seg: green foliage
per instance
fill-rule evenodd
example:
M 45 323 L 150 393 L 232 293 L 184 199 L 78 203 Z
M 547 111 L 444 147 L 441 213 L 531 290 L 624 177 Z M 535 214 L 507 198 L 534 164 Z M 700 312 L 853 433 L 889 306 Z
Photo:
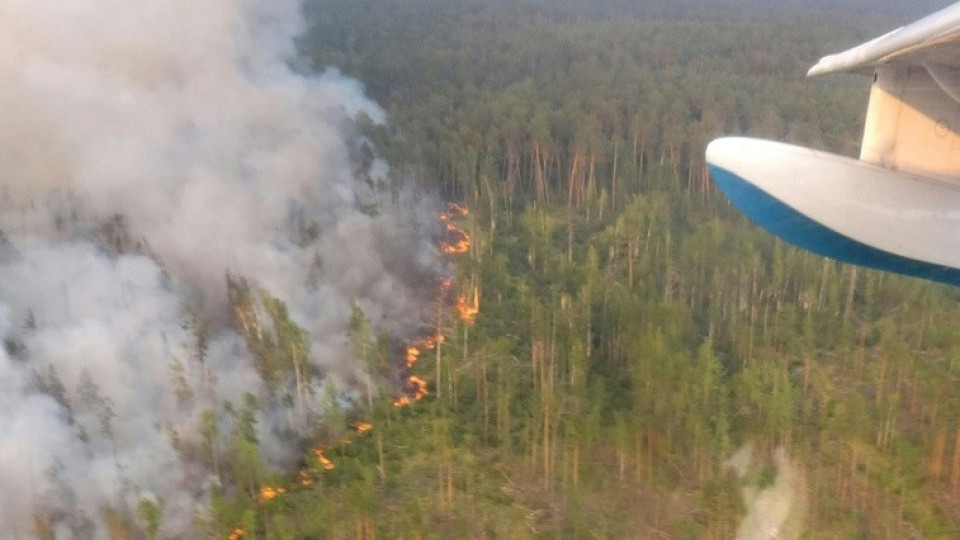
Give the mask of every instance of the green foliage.
M 757 482 L 757 488 L 762 489 L 767 488 L 773 485 L 776 480 L 777 474 L 777 470 L 774 466 L 767 464 L 761 468 Z
M 292 403 L 297 414 L 296 420 L 302 424 L 308 420 L 305 403 L 312 387 L 311 382 L 316 375 L 309 362 L 310 350 L 310 337 L 308 332 L 302 328 L 291 318 L 284 302 L 265 291 L 256 291 L 241 277 L 237 277 L 227 274 L 226 279 L 229 306 L 236 329 L 243 337 L 255 361 L 258 371 L 270 390 L 270 398 Z
M 609 17 L 563 4 L 555 9 L 538 3 L 410 1 L 391 9 L 364 0 L 314 2 L 315 25 L 300 45 L 318 65 L 333 63 L 364 81 L 390 113 L 392 131 L 363 127 L 389 158 L 398 178 L 417 176 L 446 196 L 470 204 L 473 249 L 454 264 L 461 287 L 479 285 L 481 311 L 473 325 L 443 315 L 444 345 L 422 356 L 417 368 L 440 391 L 409 407 L 394 408 L 381 388 L 391 360 L 358 306 L 352 314 L 348 338 L 371 377 L 364 408 L 344 409 L 344 396 L 329 381 L 322 394 L 324 455 L 336 466 L 306 485 L 290 472 L 286 493 L 264 503 L 256 497 L 267 477 L 254 427 L 258 402 L 250 398 L 233 414 L 221 466 L 225 488 L 212 496 L 212 527 L 221 537 L 241 525 L 250 537 L 647 537 L 732 538 L 746 508 L 739 497 L 742 486 L 769 487 L 781 476 L 773 457 L 783 447 L 802 479 L 808 510 L 802 526 L 810 537 L 957 536 L 960 456 L 955 450 L 959 412 L 960 335 L 956 330 L 958 292 L 946 287 L 843 265 L 794 249 L 745 222 L 714 190 L 704 169 L 702 147 L 715 134 L 756 134 L 852 153 L 856 149 L 867 83 L 850 77 L 808 82 L 801 74 L 816 57 L 884 29 L 844 26 L 815 15 L 706 17 L 716 9 L 645 7 L 650 17 Z M 228 276 L 231 314 L 274 394 L 301 395 L 309 342 L 278 300 Z M 739 481 L 724 462 L 745 442 L 755 446 L 762 465 Z M 216 468 L 219 416 L 208 410 L 201 417 L 204 452 Z M 375 426 L 370 434 L 349 433 L 350 420 L 361 414 Z
M 157 537 L 162 521 L 164 504 L 162 499 L 154 500 L 147 498 L 142 498 L 137 508 L 137 512 L 139 517 L 143 523 L 143 529 L 149 540 L 153 540 Z
M 227 461 L 230 473 L 230 477 L 235 485 L 246 492 L 249 497 L 255 498 L 265 473 L 255 426 L 256 422 L 256 414 L 258 406 L 256 397 L 251 394 L 245 394 L 243 406 L 235 414 L 233 427 L 230 437 L 231 446 L 228 455 Z

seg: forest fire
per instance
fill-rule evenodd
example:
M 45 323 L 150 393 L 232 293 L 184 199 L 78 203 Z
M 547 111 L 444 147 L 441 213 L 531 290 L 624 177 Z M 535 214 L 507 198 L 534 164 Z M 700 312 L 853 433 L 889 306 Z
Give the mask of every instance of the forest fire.
M 469 213 L 469 209 L 468 207 L 451 202 L 447 202 L 446 205 L 447 209 L 446 213 L 441 214 L 441 220 L 444 220 L 446 215 L 447 218 L 455 216 L 466 217 Z
M 268 486 L 263 486 L 260 490 L 258 500 L 261 504 L 269 501 L 273 499 L 278 495 L 285 493 L 287 491 L 282 487 L 278 487 L 276 488 Z
M 300 469 L 297 476 L 297 484 L 303 487 L 307 487 L 315 483 L 317 475 L 321 472 L 335 469 L 335 464 L 328 458 L 324 454 L 324 448 L 316 447 L 313 450 L 319 469 L 315 467 Z M 260 504 L 264 504 L 287 492 L 285 488 L 281 487 L 263 486 L 260 489 L 257 499 Z M 373 424 L 370 422 L 359 420 L 353 426 L 354 431 L 358 434 L 367 433 L 373 429 Z M 244 534 L 241 529 L 235 529 L 229 538 L 241 538 Z M 347 438 L 338 443 L 344 445 L 352 443 L 352 439 Z
M 299 480 L 300 485 L 305 487 L 311 485 L 315 482 L 314 478 L 311 473 L 304 469 L 301 469 L 298 474 Z M 315 474 L 316 470 L 311 469 Z
M 326 471 L 335 469 L 335 464 L 328 458 L 324 454 L 323 448 L 318 447 L 313 449 L 314 454 L 320 469 L 314 467 L 301 469 L 298 472 L 296 482 L 303 487 L 308 487 L 316 482 L 316 477 L 322 470 Z M 286 493 L 286 489 L 282 487 L 262 486 L 257 499 L 260 504 L 268 503 L 279 495 Z M 359 419 L 353 426 L 354 431 L 358 434 L 363 434 L 373 430 L 373 424 Z M 344 445 L 351 444 L 353 441 L 348 438 L 340 441 L 339 444 Z M 235 534 L 239 531 L 237 538 L 242 537 L 243 533 L 241 529 L 235 529 Z M 235 538 L 231 534 L 231 538 Z
M 421 349 L 412 345 L 406 346 L 406 351 L 405 364 L 407 368 L 412 368 L 415 364 L 421 353 Z
M 469 208 L 448 201 L 445 210 L 440 213 L 440 220 L 444 223 L 446 231 L 445 238 L 439 242 L 440 251 L 446 255 L 467 253 L 471 245 L 471 237 L 466 231 L 454 223 L 455 219 L 469 216 Z M 407 379 L 405 392 L 393 400 L 395 407 L 404 407 L 422 399 L 429 394 L 427 380 L 411 374 Z M 424 350 L 435 349 L 446 340 L 442 334 L 437 334 L 421 338 L 407 345 L 405 352 L 405 365 L 408 370 L 412 369 Z M 475 287 L 471 299 L 460 295 L 455 306 L 461 320 L 472 325 L 479 310 L 479 290 Z M 441 299 L 446 298 L 453 286 L 453 281 L 449 278 L 444 278 L 440 283 Z
M 335 467 L 334 463 L 326 457 L 325 457 L 321 448 L 315 448 L 314 451 L 315 456 L 319 464 L 323 470 L 333 470 Z
M 466 296 L 459 296 L 457 302 L 456 306 L 460 319 L 467 324 L 473 324 L 477 315 L 479 312 L 479 292 L 477 287 L 474 287 L 472 297 L 469 301 Z
M 429 393 L 427 382 L 422 378 L 412 375 L 407 378 L 405 393 L 393 399 L 393 404 L 398 407 L 402 407 L 423 399 Z M 405 362 L 406 369 L 412 369 L 424 350 L 430 350 L 434 349 L 445 341 L 445 337 L 440 334 L 424 337 L 414 342 L 406 347 Z
M 435 348 L 440 344 L 444 343 L 446 340 L 445 336 L 438 334 L 433 336 L 428 336 L 416 342 L 421 349 L 426 350 L 431 350 Z
M 456 239 L 451 242 L 442 242 L 440 246 L 442 253 L 447 254 L 458 254 L 467 252 L 470 248 L 471 242 L 469 235 L 464 231 L 452 224 L 448 224 L 447 229 L 451 236 L 452 236 Z
M 435 349 L 439 345 L 445 342 L 446 338 L 440 334 L 419 338 L 406 347 L 405 352 L 405 365 L 407 369 L 412 369 L 421 355 L 423 351 Z M 406 384 L 405 393 L 393 399 L 393 404 L 398 407 L 402 407 L 423 399 L 428 393 L 428 386 L 426 381 L 419 377 L 411 375 L 407 379 Z M 443 286 L 444 290 L 450 286 Z M 449 282 L 449 280 L 444 280 L 444 282 Z
M 415 401 L 412 398 L 406 395 L 402 395 L 393 399 L 393 405 L 397 407 L 403 407 L 411 404 Z
M 453 239 L 452 243 L 440 242 L 441 252 L 445 254 L 458 254 L 468 251 L 470 244 L 470 235 L 451 222 L 454 218 L 467 216 L 469 212 L 468 208 L 452 203 L 447 203 L 447 210 L 440 214 L 440 218 L 445 224 L 448 237 Z M 424 351 L 435 350 L 446 341 L 445 335 L 438 333 L 422 336 L 409 342 L 404 349 L 404 365 L 407 370 L 412 370 Z M 324 453 L 325 449 L 320 446 L 312 449 L 316 461 L 314 465 L 300 469 L 292 486 L 309 487 L 318 481 L 319 475 L 325 471 L 335 470 L 336 466 Z M 404 407 L 420 401 L 429 394 L 429 386 L 427 380 L 420 376 L 409 374 L 406 379 L 402 393 L 391 401 L 395 407 Z M 479 311 L 479 287 L 473 287 L 472 294 L 458 295 L 454 306 L 460 320 L 467 324 L 473 324 Z M 284 487 L 262 486 L 257 497 L 258 504 L 264 504 L 287 492 Z M 438 301 L 442 303 L 450 303 L 454 286 L 453 279 L 445 278 L 440 281 Z M 373 423 L 363 420 L 358 420 L 351 424 L 351 428 L 358 436 L 373 430 Z M 229 540 L 239 540 L 246 536 L 244 530 L 236 528 L 229 535 Z M 338 440 L 337 445 L 348 445 L 352 443 L 352 438 L 348 437 Z
M 393 400 L 393 404 L 398 407 L 407 406 L 422 399 L 429 394 L 428 387 L 426 380 L 415 375 L 410 375 L 407 380 L 407 393 L 401 395 Z
M 415 376 L 411 376 L 407 381 L 415 388 L 413 397 L 414 401 L 418 401 L 424 397 L 428 394 L 427 387 L 427 382 L 423 379 L 419 377 Z
M 440 214 L 440 220 L 444 222 L 446 230 L 446 239 L 440 242 L 440 249 L 443 254 L 458 254 L 467 252 L 471 245 L 471 238 L 468 233 L 454 223 L 453 220 L 458 217 L 464 217 L 468 215 L 469 211 L 466 207 L 458 205 L 454 203 L 447 203 L 447 209 Z

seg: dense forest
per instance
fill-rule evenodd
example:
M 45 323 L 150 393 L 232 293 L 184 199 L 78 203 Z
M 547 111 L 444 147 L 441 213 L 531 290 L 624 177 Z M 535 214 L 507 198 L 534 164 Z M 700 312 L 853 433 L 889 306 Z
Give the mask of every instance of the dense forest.
M 377 386 L 347 404 L 332 389 L 316 440 L 304 441 L 302 469 L 272 473 L 261 463 L 256 432 L 257 400 L 236 405 L 234 431 L 224 435 L 205 417 L 208 439 L 189 450 L 222 480 L 208 514 L 196 518 L 210 538 L 452 538 L 475 537 L 731 538 L 744 528 L 757 494 L 789 481 L 790 511 L 766 537 L 855 538 L 957 537 L 960 529 L 960 291 L 944 286 L 836 263 L 786 245 L 743 219 L 713 187 L 703 160 L 703 148 L 716 135 L 748 134 L 856 154 L 869 81 L 849 74 L 809 80 L 802 75 L 815 60 L 906 22 L 934 6 L 864 9 L 850 1 L 811 10 L 798 1 L 775 8 L 768 2 L 544 2 L 401 0 L 311 0 L 305 7 L 309 22 L 300 42 L 302 70 L 336 68 L 357 79 L 387 112 L 387 123 L 360 122 L 371 153 L 384 156 L 392 168 L 383 190 L 418 184 L 425 196 L 448 200 L 446 245 L 452 280 L 436 293 L 436 317 L 422 334 L 401 345 L 374 334 L 362 310 L 354 312 L 349 340 Z M 228 295 L 234 321 L 265 374 L 288 369 L 300 381 L 305 338 L 280 302 L 231 278 Z M 148 537 L 160 528 L 160 509 L 148 501 L 138 512 Z M 258 316 L 272 320 L 273 337 L 248 330 Z M 205 335 L 199 325 L 193 335 L 201 352 Z M 216 438 L 229 438 L 229 448 L 217 450 Z
M 739 217 L 712 186 L 702 160 L 704 144 L 715 135 L 745 133 L 855 154 L 868 84 L 854 75 L 809 80 L 801 75 L 820 55 L 849 46 L 898 24 L 888 14 L 836 17 L 836 12 L 716 6 L 616 3 L 594 9 L 535 2 L 330 2 L 309 3 L 310 28 L 300 42 L 304 55 L 315 68 L 333 66 L 358 79 L 389 114 L 389 123 L 364 127 L 391 164 L 393 182 L 421 182 L 440 196 L 471 209 L 452 218 L 471 240 L 468 251 L 453 258 L 456 287 L 480 312 L 462 319 L 440 299 L 435 329 L 446 340 L 421 354 L 412 370 L 428 382 L 429 395 L 411 407 L 394 408 L 386 395 L 327 419 L 328 447 L 322 455 L 336 466 L 303 483 L 294 475 L 272 479 L 286 491 L 265 501 L 257 486 L 215 499 L 210 526 L 217 536 L 240 528 L 247 537 L 613 537 L 730 538 L 748 511 L 743 488 L 763 489 L 790 472 L 796 486 L 793 531 L 808 537 L 955 537 L 960 519 L 960 339 L 957 292 L 951 288 L 836 263 L 787 246 Z M 375 364 L 393 361 L 361 325 L 354 342 Z M 752 464 L 736 472 L 729 459 L 739 450 L 753 454 Z M 347 416 L 370 423 L 372 430 L 351 435 Z

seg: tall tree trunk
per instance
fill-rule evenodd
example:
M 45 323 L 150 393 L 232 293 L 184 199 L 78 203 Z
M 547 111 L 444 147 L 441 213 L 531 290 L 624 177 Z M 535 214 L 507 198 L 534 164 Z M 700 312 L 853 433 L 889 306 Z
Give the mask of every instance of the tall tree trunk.
M 619 154 L 618 150 L 619 146 L 619 139 L 614 137 L 613 146 L 612 171 L 611 174 L 611 188 L 610 192 L 611 196 L 611 211 L 615 211 L 617 207 L 617 190 L 618 158 Z
M 545 175 L 546 163 L 546 159 L 543 153 L 539 142 L 533 142 L 533 160 L 536 200 L 539 205 L 546 205 L 548 198 L 548 192 Z
M 581 154 L 578 152 L 574 152 L 568 174 L 568 199 L 567 203 L 568 209 L 572 209 L 574 205 L 575 196 L 581 188 L 578 186 L 580 177 L 580 170 Z
M 442 395 L 441 390 L 442 383 L 441 378 L 441 359 L 443 340 L 439 338 L 442 334 L 442 313 L 443 303 L 438 301 L 437 304 L 437 311 L 436 332 L 435 334 L 437 337 L 435 349 L 436 354 L 435 369 L 435 388 L 437 399 L 440 399 L 441 395 Z
M 848 289 L 845 306 L 844 308 L 843 323 L 844 328 L 846 328 L 852 315 L 854 296 L 856 288 L 857 274 L 857 267 L 851 264 L 850 269 L 850 276 Z
M 943 469 L 943 460 L 945 451 L 946 435 L 942 430 L 937 433 L 934 445 L 933 459 L 931 465 L 931 474 L 932 478 L 935 482 L 939 482 Z
M 955 446 L 953 456 L 950 482 L 955 496 L 960 494 L 960 422 L 958 424 L 955 441 Z

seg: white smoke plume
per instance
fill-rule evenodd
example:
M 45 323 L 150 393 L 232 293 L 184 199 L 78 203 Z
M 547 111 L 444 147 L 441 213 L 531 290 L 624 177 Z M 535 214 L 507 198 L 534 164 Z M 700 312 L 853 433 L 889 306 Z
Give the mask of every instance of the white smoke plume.
M 367 375 L 346 337 L 352 310 L 360 306 L 375 330 L 400 339 L 418 330 L 421 302 L 436 266 L 429 206 L 401 192 L 398 203 L 379 203 L 372 184 L 385 176 L 386 166 L 376 158 L 360 171 L 353 151 L 365 143 L 353 127 L 358 115 L 382 123 L 384 111 L 363 96 L 361 86 L 331 70 L 317 76 L 297 71 L 294 39 L 303 25 L 297 0 L 44 0 L 0 0 L 0 281 L 0 519 L 8 536 L 105 537 L 109 512 L 134 521 L 140 500 L 163 501 L 162 537 L 191 536 L 214 481 L 209 467 L 183 457 L 199 444 L 200 412 L 215 407 L 222 430 L 231 428 L 218 404 L 229 402 L 239 409 L 246 393 L 263 398 L 257 426 L 265 457 L 275 465 L 296 455 L 279 431 L 304 428 L 290 420 L 295 405 L 271 398 L 242 334 L 232 328 L 225 275 L 237 276 L 284 302 L 291 318 L 310 335 L 307 410 L 320 410 L 321 389 L 329 379 L 345 393 L 362 387 Z M 203 357 L 198 359 L 197 329 L 204 328 Z

